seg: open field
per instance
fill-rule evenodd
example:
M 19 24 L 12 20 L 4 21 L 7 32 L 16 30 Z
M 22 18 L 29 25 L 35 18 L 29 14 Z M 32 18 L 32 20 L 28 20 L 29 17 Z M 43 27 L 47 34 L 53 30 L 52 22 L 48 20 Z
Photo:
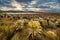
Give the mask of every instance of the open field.
M 7 12 L 3 13 L 1 13 L 0 16 L 0 40 L 60 40 L 60 13 L 43 13 L 29 14 L 13 14 L 15 13 L 11 14 L 6 14 Z M 10 12 L 9 11 L 9 13 L 10 13 Z M 22 11 L 22 13 L 23 13 L 23 12 Z M 25 12 L 24 11 L 24 13 L 25 13 Z M 26 13 L 27 13 L 27 12 L 26 11 Z M 31 11 L 31 13 L 32 13 L 32 12 Z M 34 13 L 34 12 L 33 11 L 33 13 Z

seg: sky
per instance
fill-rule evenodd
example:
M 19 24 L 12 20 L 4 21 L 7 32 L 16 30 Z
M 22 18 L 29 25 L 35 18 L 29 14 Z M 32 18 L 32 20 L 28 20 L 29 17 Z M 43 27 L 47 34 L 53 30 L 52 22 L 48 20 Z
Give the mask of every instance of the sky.
M 0 0 L 0 10 L 18 10 L 22 11 L 20 10 L 29 11 L 36 11 L 49 12 L 60 12 L 60 0 Z

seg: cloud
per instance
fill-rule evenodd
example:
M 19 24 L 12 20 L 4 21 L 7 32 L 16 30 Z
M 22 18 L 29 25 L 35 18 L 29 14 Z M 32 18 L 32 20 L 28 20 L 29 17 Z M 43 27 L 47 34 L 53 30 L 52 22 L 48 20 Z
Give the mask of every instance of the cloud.
M 42 4 L 39 6 L 44 6 L 52 9 L 56 8 L 60 8 L 60 4 L 55 2 L 49 2 L 47 3 Z
M 14 0 L 20 3 L 22 2 L 27 3 L 33 1 L 31 0 Z
M 8 6 L 0 6 L 0 9 L 3 10 L 22 10 L 22 11 L 26 9 L 22 8 L 25 6 L 20 3 L 15 1 L 16 0 L 11 0 L 13 1 L 9 3 L 11 4 L 5 4 L 8 5 Z M 13 6 L 11 7 L 7 7 L 9 6 Z
M 33 8 L 31 7 L 36 7 L 36 5 L 39 0 L 34 0 L 30 2 L 27 6 L 28 7 Z
M 13 1 L 11 0 L 0 0 L 0 4 L 1 6 L 12 7 L 10 3 Z
M 60 0 L 0 0 L 0 9 L 5 10 L 17 10 L 30 11 L 60 11 Z

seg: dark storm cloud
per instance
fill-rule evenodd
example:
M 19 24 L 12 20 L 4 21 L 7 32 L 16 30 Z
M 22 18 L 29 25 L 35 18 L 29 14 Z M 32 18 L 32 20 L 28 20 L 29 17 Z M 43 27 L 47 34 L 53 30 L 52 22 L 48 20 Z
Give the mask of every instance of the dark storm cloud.
M 16 0 L 17 2 L 21 2 L 26 3 L 33 1 L 31 0 Z

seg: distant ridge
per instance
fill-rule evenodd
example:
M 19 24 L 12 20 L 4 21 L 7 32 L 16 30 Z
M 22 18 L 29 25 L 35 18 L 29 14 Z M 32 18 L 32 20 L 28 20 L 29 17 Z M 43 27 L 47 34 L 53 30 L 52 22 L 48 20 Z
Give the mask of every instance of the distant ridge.
M 0 10 L 0 13 L 8 12 L 9 13 L 60 13 L 60 12 L 47 12 L 35 11 L 18 11 L 16 10 L 12 11 L 14 10 L 4 11 Z

